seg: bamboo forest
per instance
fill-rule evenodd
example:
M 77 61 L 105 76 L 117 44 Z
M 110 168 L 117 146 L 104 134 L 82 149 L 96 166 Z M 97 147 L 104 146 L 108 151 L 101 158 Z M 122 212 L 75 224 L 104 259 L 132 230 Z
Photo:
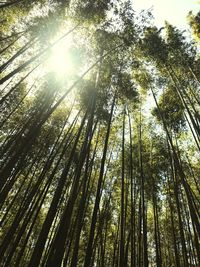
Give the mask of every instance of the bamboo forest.
M 159 267 L 200 267 L 200 12 L 188 11 L 185 17 L 187 28 L 180 28 L 165 20 L 163 27 L 156 26 L 152 9 L 143 9 L 140 13 L 135 12 L 134 0 L 1 0 L 0 5 L 0 169 L 0 266 L 5 267 Z

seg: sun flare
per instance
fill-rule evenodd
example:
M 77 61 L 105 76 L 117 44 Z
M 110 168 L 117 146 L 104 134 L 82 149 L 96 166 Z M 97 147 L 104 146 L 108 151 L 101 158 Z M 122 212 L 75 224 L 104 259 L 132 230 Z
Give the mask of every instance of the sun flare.
M 74 68 L 74 65 L 72 57 L 69 46 L 67 46 L 62 44 L 54 47 L 51 51 L 51 53 L 48 62 L 48 68 L 49 70 L 54 72 L 59 75 L 70 75 L 72 72 Z

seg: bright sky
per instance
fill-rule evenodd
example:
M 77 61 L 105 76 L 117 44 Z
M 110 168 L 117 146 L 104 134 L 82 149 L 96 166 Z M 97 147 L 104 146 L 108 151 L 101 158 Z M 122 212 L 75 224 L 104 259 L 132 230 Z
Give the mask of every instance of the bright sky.
M 199 0 L 132 0 L 134 8 L 136 11 L 140 11 L 142 9 L 147 9 L 153 6 L 153 14 L 155 18 L 155 24 L 159 27 L 163 26 L 165 20 L 178 27 L 183 29 L 187 27 L 187 21 L 186 17 L 189 11 L 192 10 L 195 15 L 200 9 L 200 4 Z

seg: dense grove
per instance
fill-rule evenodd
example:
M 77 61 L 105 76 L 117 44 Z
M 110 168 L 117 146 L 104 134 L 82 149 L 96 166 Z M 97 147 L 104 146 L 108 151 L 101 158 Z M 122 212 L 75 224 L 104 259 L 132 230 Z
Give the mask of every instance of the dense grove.
M 0 234 L 0 266 L 9 267 L 63 266 L 76 267 L 145 267 L 149 266 L 166 267 L 187 267 L 200 265 L 200 60 L 199 49 L 200 27 L 200 13 L 195 15 L 190 12 L 188 16 L 189 31 L 181 31 L 168 22 L 160 30 L 155 26 L 150 11 L 145 11 L 136 16 L 133 1 L 97 0 L 58 0 L 54 1 L 42 0 L 10 0 L 0 2 L 0 86 Z M 49 58 L 54 48 L 62 42 L 70 48 L 72 70 L 67 70 L 61 74 L 56 68 L 49 68 Z

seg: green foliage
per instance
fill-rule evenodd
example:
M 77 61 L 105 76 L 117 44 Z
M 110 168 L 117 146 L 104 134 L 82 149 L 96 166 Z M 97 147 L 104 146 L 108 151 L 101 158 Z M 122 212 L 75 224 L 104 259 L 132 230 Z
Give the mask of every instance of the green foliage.
M 159 31 L 156 27 L 148 27 L 144 33 L 144 37 L 139 43 L 139 49 L 140 49 L 143 56 L 149 60 L 155 60 L 157 64 L 161 63 L 165 63 L 167 59 L 168 55 L 167 47 L 166 46 L 160 35 L 161 28 Z
M 189 12 L 188 17 L 189 24 L 192 29 L 193 33 L 198 41 L 199 41 L 200 37 L 200 12 L 199 12 L 195 15 L 194 16 L 192 12 Z
M 199 81 L 199 55 L 195 43 L 184 37 L 184 33 L 168 23 L 161 30 L 152 25 L 151 15 L 148 11 L 136 17 L 131 1 L 101 1 L 60 0 L 54 1 L 22 1 L 0 9 L 2 20 L 0 42 L 3 58 L 1 65 L 14 57 L 1 74 L 3 86 L 0 95 L 1 108 L 0 125 L 0 210 L 0 266 L 67 266 L 71 267 L 106 266 L 110 267 L 139 266 L 198 266 L 199 256 L 199 204 L 200 190 L 198 179 L 200 172 L 199 164 L 200 138 Z M 73 70 L 70 74 L 66 72 L 62 74 L 48 68 L 48 60 L 52 53 L 54 40 L 58 44 L 65 35 L 67 41 L 66 45 Z M 189 14 L 194 33 L 198 36 L 198 15 Z M 31 44 L 26 51 L 22 49 L 26 44 Z M 60 31 L 66 33 L 59 41 Z M 29 61 L 23 69 L 17 68 Z M 13 73 L 12 77 L 8 78 L 9 73 Z
M 172 129 L 176 132 L 182 131 L 185 125 L 184 114 L 184 109 L 180 101 L 177 101 L 178 97 L 175 88 L 171 87 L 171 88 L 166 89 L 159 100 L 158 104 L 159 106 L 159 111 L 158 112 L 158 108 L 154 108 L 152 112 L 153 115 L 156 116 L 159 121 L 161 121 L 161 119 L 159 115 L 159 112 L 160 111 L 166 122 L 170 129 Z

